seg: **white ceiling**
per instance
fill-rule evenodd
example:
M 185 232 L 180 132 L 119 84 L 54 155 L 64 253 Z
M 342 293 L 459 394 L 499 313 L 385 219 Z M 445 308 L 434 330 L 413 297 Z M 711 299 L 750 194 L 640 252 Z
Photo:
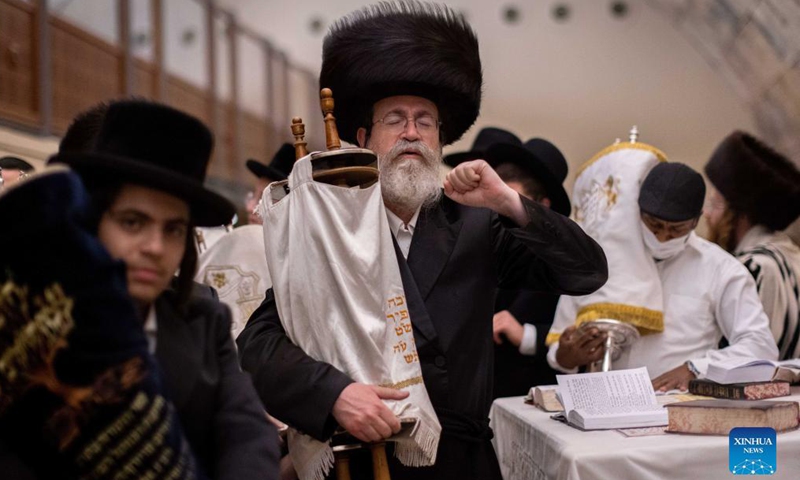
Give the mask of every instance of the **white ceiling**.
M 573 0 L 511 1 L 449 0 L 448 5 L 466 14 L 479 36 L 485 83 L 483 110 L 477 124 L 450 151 L 468 148 L 479 127 L 492 125 L 507 128 L 525 139 L 536 136 L 547 138 L 557 144 L 567 156 L 573 173 L 582 162 L 619 137 L 625 137 L 632 124 L 638 125 L 642 140 L 663 149 L 672 160 L 681 161 L 700 169 L 717 143 L 729 132 L 738 128 L 756 132 L 779 144 L 781 138 L 764 126 L 752 98 L 748 98 L 730 69 L 722 69 L 708 52 L 715 42 L 714 36 L 692 35 L 706 20 L 710 11 L 733 9 L 734 15 L 745 15 L 763 2 L 793 2 L 800 13 L 798 0 L 628 0 L 628 15 L 621 19 L 611 15 L 611 0 Z M 313 19 L 319 19 L 325 27 L 341 16 L 367 3 L 354 0 L 296 0 L 290 3 L 258 0 L 218 0 L 219 5 L 234 12 L 240 22 L 268 37 L 278 47 L 287 51 L 292 62 L 318 73 L 325 28 L 316 33 L 309 27 Z M 519 21 L 511 26 L 503 21 L 503 8 L 512 5 L 520 11 Z M 561 4 L 569 6 L 570 14 L 566 21 L 555 21 L 552 9 Z

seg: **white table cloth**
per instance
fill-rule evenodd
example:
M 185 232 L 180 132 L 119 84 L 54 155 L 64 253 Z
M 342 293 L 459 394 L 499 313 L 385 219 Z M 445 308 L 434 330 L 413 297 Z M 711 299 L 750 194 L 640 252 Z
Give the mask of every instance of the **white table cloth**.
M 496 399 L 490 413 L 491 426 L 494 430 L 494 443 L 504 480 L 561 480 L 628 479 L 635 480 L 658 479 L 727 479 L 738 478 L 728 471 L 728 436 L 705 436 L 670 434 L 642 437 L 627 437 L 614 430 L 584 432 L 551 419 L 551 414 L 523 402 L 523 396 Z M 777 469 L 774 475 L 760 477 L 767 479 L 800 479 L 800 430 L 777 434 Z M 800 401 L 800 387 L 792 387 L 792 396 L 779 399 Z

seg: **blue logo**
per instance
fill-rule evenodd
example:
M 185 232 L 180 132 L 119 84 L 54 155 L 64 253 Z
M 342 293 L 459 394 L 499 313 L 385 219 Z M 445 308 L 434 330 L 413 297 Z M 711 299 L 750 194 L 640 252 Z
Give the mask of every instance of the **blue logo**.
M 771 428 L 760 428 L 741 427 L 732 429 L 729 435 L 729 469 L 735 475 L 773 475 L 777 469 L 776 438 L 776 431 Z

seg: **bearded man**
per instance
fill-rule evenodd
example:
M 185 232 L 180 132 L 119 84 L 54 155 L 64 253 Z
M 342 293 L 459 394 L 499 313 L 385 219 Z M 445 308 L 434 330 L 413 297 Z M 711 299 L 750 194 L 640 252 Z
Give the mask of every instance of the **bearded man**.
M 714 187 L 704 214 L 709 226 L 710 240 L 732 253 L 745 265 L 756 281 L 759 296 L 770 322 L 770 329 L 778 345 L 780 359 L 800 358 L 800 249 L 783 231 L 800 216 L 800 170 L 788 159 L 752 135 L 738 131 L 731 134 L 718 146 L 705 167 L 706 174 Z
M 522 288 L 574 295 L 588 294 L 601 286 L 607 278 L 607 265 L 601 248 L 569 219 L 526 199 L 507 186 L 484 160 L 465 162 L 449 173 L 443 183 L 439 174 L 442 146 L 456 141 L 476 121 L 480 105 L 482 76 L 476 36 L 464 19 L 446 7 L 413 3 L 385 4 L 360 10 L 337 21 L 324 41 L 320 86 L 332 88 L 337 104 L 338 129 L 342 138 L 374 151 L 379 159 L 381 189 L 396 249 L 424 383 L 443 430 L 434 467 L 406 468 L 390 456 L 389 465 L 392 479 L 500 479 L 487 416 L 492 398 L 493 345 L 492 320 L 497 287 Z M 338 425 L 362 441 L 380 441 L 399 431 L 400 423 L 382 401 L 405 398 L 406 392 L 358 383 L 329 364 L 312 359 L 288 339 L 278 314 L 272 290 L 237 339 L 242 367 L 251 374 L 263 402 L 279 419 L 320 440 L 326 440 Z

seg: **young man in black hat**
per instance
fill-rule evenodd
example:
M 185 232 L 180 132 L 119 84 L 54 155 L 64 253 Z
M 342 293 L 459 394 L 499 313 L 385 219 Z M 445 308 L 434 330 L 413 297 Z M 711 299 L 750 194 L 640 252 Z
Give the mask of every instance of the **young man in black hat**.
M 800 358 L 800 252 L 800 248 L 782 231 L 800 217 L 800 171 L 790 160 L 751 135 L 738 131 L 732 133 L 719 145 L 704 169 L 713 186 L 705 216 L 710 229 L 710 239 L 737 257 L 747 268 L 754 277 L 763 306 L 770 320 L 770 326 L 780 352 L 780 359 Z
M 194 248 L 192 227 L 219 225 L 231 218 L 234 208 L 231 203 L 202 185 L 213 142 L 210 131 L 198 120 L 169 107 L 141 101 L 123 101 L 109 104 L 90 152 L 58 154 L 53 160 L 70 166 L 79 173 L 92 197 L 96 235 L 112 256 L 124 262 L 129 292 L 136 304 L 149 341 L 164 372 L 167 387 L 203 472 L 213 478 L 274 478 L 277 474 L 277 447 L 274 429 L 269 425 L 250 381 L 239 369 L 234 346 L 230 334 L 230 312 L 217 301 L 191 295 L 197 254 Z M 177 288 L 171 288 L 173 277 L 179 269 Z
M 84 223 L 91 210 L 87 192 L 76 174 L 61 166 L 33 175 L 28 181 L 12 184 L 0 192 L 0 224 L 11 224 L 13 228 L 0 229 L 0 251 L 23 252 L 34 251 L 37 255 L 9 255 L 0 257 L 0 471 L 4 477 L 18 480 L 90 478 L 114 478 L 123 472 L 131 478 L 206 478 L 196 462 L 168 394 L 161 372 L 148 349 L 145 334 L 126 285 L 124 265 L 112 258 Z
M 284 143 L 275 154 L 269 165 L 264 164 L 253 159 L 247 160 L 246 165 L 249 171 L 256 176 L 256 181 L 253 192 L 249 195 L 246 204 L 246 208 L 248 215 L 248 224 L 262 224 L 262 219 L 254 213 L 254 209 L 262 197 L 264 189 L 271 183 L 277 181 L 285 180 L 291 171 L 295 158 L 295 150 L 292 144 L 288 143 Z
M 339 20 L 325 39 L 320 86 L 331 88 L 337 103 L 338 130 L 343 139 L 373 150 L 379 157 L 381 189 L 391 229 L 397 241 L 399 263 L 425 386 L 443 429 L 435 466 L 422 468 L 402 467 L 393 457 L 389 460 L 392 479 L 500 479 L 487 416 L 490 406 L 493 347 L 491 325 L 496 287 L 526 287 L 559 293 L 582 294 L 596 290 L 607 278 L 605 259 L 600 247 L 567 219 L 521 197 L 501 181 L 492 168 L 482 159 L 460 164 L 444 181 L 444 197 L 439 173 L 442 146 L 457 140 L 474 122 L 479 112 L 482 78 L 477 39 L 464 19 L 446 7 L 411 3 L 371 6 Z M 283 329 L 271 290 L 263 304 L 253 315 L 237 341 L 243 368 L 253 375 L 255 385 L 270 410 L 287 423 L 320 440 L 328 439 L 338 424 L 364 442 L 383 440 L 401 428 L 398 420 L 381 400 L 405 398 L 406 393 L 373 385 L 358 384 L 328 364 L 316 361 L 290 342 Z
M 663 292 L 664 332 L 642 336 L 614 362 L 614 369 L 647 367 L 656 390 L 687 389 L 689 381 L 705 373 L 709 363 L 739 357 L 773 360 L 777 359 L 777 350 L 768 328 L 767 318 L 758 300 L 753 279 L 739 262 L 715 245 L 694 234 L 705 198 L 705 186 L 701 175 L 684 164 L 663 162 L 653 168 L 642 183 L 638 200 L 641 219 L 641 237 L 631 236 L 632 241 L 643 241 L 648 251 L 655 260 Z M 573 373 L 596 358 L 593 353 L 602 347 L 603 337 L 592 338 L 590 330 L 577 330 L 572 325 L 562 333 L 558 343 L 551 345 L 548 359 L 554 368 L 567 373 Z M 719 341 L 723 336 L 729 340 L 729 347 L 718 349 Z
M 547 348 L 545 342 L 554 318 L 559 295 L 523 290 L 510 290 L 500 289 L 496 303 L 496 312 L 493 318 L 493 336 L 498 346 L 495 351 L 494 398 L 525 395 L 532 386 L 554 384 L 556 372 L 547 363 Z M 487 147 L 485 156 L 503 181 L 520 194 L 564 216 L 569 216 L 571 205 L 563 184 L 568 172 L 568 165 L 563 155 L 557 147 L 548 141 L 540 138 L 534 138 L 523 143 L 514 135 L 503 141 L 495 142 Z
M 31 164 L 17 157 L 10 156 L 0 157 L 0 188 L 5 184 L 9 184 L 30 173 L 33 172 L 34 168 Z

